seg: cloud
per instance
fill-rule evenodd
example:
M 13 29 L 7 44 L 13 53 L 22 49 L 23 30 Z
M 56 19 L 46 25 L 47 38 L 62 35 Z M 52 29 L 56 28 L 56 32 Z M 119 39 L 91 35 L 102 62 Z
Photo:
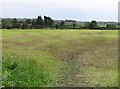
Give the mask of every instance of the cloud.
M 41 14 L 42 15 L 48 15 L 52 16 L 56 18 L 56 17 L 61 19 L 62 18 L 66 18 L 66 16 L 70 18 L 74 18 L 75 17 L 80 19 L 82 19 L 78 17 L 80 17 L 87 18 L 85 19 L 93 18 L 93 17 L 97 19 L 100 18 L 107 19 L 111 19 L 115 20 L 117 19 L 118 3 L 119 0 L 1 0 L 0 2 L 2 2 L 2 6 L 3 16 L 7 17 L 9 16 L 13 16 L 20 17 L 18 16 L 24 17 L 29 16 L 34 17 Z
M 39 3 L 41 7 L 42 6 L 48 6 L 46 8 L 51 6 L 52 7 L 59 8 L 57 7 L 62 8 L 75 8 L 90 9 L 104 9 L 102 10 L 106 9 L 110 9 L 108 8 L 113 9 L 113 8 L 117 9 L 117 4 L 119 0 L 1 0 L 0 2 L 5 3 L 13 3 L 17 2 L 22 3 L 33 3 L 34 6 L 34 3 Z

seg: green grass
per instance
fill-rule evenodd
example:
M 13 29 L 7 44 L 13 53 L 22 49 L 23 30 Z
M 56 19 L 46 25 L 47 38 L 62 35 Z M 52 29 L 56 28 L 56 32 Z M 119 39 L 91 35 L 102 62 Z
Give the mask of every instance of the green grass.
M 0 29 L 0 69 L 1 67 L 0 72 L 0 77 L 1 75 L 0 79 L 3 79 L 2 78 L 2 31 Z M 0 89 L 2 86 L 2 81 L 0 80 Z
M 62 86 L 75 86 L 88 87 L 92 86 L 105 87 L 109 86 L 110 87 L 118 86 L 118 45 L 118 31 L 103 30 L 44 30 L 19 30 L 15 29 L 17 30 L 3 30 L 2 33 L 2 46 L 3 52 L 2 59 L 3 67 L 2 65 L 3 71 L 2 70 L 3 76 L 3 83 L 2 81 L 3 86 L 20 86 L 20 87 L 24 86 L 31 87 Z M 14 70 L 11 68 L 15 66 Z

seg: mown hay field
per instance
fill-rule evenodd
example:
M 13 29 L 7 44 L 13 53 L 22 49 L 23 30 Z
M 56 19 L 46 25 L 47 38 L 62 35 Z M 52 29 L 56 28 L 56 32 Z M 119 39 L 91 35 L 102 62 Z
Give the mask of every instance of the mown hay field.
M 3 79 L 2 84 L 4 86 L 10 86 L 15 87 L 13 86 L 28 87 L 60 87 L 58 86 L 71 87 L 111 87 L 118 86 L 118 31 L 116 30 L 53 30 L 55 29 L 51 30 L 46 29 L 42 30 L 19 30 L 16 29 L 12 30 L 2 30 L 2 75 Z

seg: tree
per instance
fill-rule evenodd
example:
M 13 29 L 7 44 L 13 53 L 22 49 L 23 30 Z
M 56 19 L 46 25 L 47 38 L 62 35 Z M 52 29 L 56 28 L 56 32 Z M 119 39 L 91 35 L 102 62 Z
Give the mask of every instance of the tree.
M 73 25 L 73 29 L 75 29 L 76 24 L 74 22 Z
M 90 22 L 85 22 L 83 27 L 81 28 L 85 29 L 89 29 Z
M 24 22 L 22 25 L 22 29 L 27 29 L 28 27 L 28 25 Z
M 12 21 L 12 28 L 20 28 L 21 26 L 17 19 L 15 17 Z
M 65 26 L 65 23 L 66 22 L 62 21 L 60 23 L 60 27 L 62 30 Z
M 54 22 L 50 17 L 44 16 L 44 27 L 53 27 L 54 23 Z
M 49 27 L 51 27 L 52 28 L 54 24 L 54 22 L 51 18 L 49 22 Z
M 97 22 L 95 21 L 91 21 L 89 24 L 89 29 L 95 29 L 99 26 L 97 26 Z
M 32 23 L 32 28 L 36 28 L 36 19 L 33 19 L 31 23 Z
M 48 20 L 47 16 L 44 16 L 44 25 L 45 27 L 48 26 Z
M 39 28 L 43 28 L 43 20 L 41 16 L 38 16 L 38 17 L 36 21 L 36 26 L 39 30 Z
M 57 24 L 59 23 L 55 24 L 55 28 L 58 29 L 59 28 L 59 24 Z
M 106 28 L 109 29 L 113 30 L 117 28 L 116 25 L 112 24 L 108 24 L 107 23 Z
M 31 22 L 32 24 L 31 19 L 28 19 L 24 22 L 27 24 L 31 24 Z
M 10 29 L 12 26 L 11 20 L 9 19 L 2 19 L 2 28 L 5 28 Z
M 31 19 L 27 19 L 25 22 L 25 28 L 30 29 L 28 28 L 32 28 L 32 24 Z

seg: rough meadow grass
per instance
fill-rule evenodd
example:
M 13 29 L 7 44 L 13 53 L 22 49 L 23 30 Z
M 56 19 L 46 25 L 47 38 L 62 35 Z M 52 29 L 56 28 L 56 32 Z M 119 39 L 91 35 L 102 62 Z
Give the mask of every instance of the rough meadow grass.
M 3 49 L 2 58 L 2 74 L 3 78 L 2 85 L 5 86 L 16 86 L 25 87 L 23 86 L 32 87 L 41 87 L 52 86 L 50 87 L 57 86 L 72 86 L 89 87 L 93 86 L 94 87 L 107 87 L 107 86 L 111 87 L 118 86 L 118 38 L 118 31 L 116 30 L 78 30 L 44 30 L 19 30 L 15 29 L 13 30 L 2 30 L 2 51 Z

